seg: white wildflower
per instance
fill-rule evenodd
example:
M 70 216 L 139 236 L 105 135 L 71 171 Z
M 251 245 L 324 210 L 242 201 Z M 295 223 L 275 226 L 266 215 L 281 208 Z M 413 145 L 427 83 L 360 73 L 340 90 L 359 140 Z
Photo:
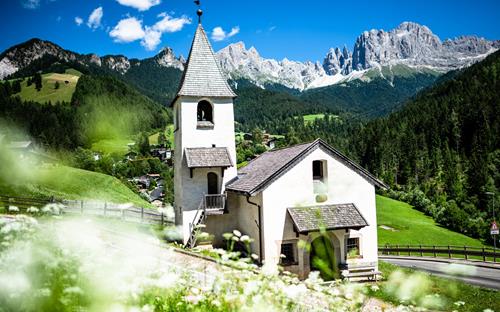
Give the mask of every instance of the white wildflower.
M 242 236 L 241 232 L 237 230 L 233 230 L 233 234 L 238 237 L 241 237 Z
M 213 301 L 212 299 L 212 303 L 211 301 L 212 305 L 213 305 L 217 307 L 220 307 L 222 305 L 220 301 L 216 299 L 214 299 Z
M 8 211 L 11 212 L 19 212 L 19 208 L 16 206 L 9 206 Z
M 69 294 L 83 294 L 83 290 L 79 287 L 75 286 L 71 287 L 69 287 L 64 289 L 63 292 Z
M 456 301 L 458 302 L 454 302 L 454 305 L 459 306 L 457 307 L 465 305 L 465 302 L 463 301 Z
M 39 212 L 39 209 L 35 207 L 31 206 L 33 207 L 29 207 L 27 210 L 28 213 L 35 214 Z
M 256 254 L 252 253 L 251 256 L 252 259 L 254 260 L 258 260 L 259 258 L 260 257 Z
M 236 236 L 233 236 L 231 239 L 236 242 L 240 241 L 238 240 L 240 239 Z
M 200 295 L 189 295 L 185 297 L 185 300 L 190 303 L 192 304 L 196 304 L 201 300 L 204 298 Z
M 247 235 L 243 235 L 242 237 L 241 235 L 240 241 L 245 243 L 247 242 L 251 242 L 251 240 L 249 236 Z

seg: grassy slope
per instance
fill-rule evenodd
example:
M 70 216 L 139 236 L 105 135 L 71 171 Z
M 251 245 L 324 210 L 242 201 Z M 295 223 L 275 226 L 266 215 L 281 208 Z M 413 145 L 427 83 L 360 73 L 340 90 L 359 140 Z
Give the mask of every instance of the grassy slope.
M 28 87 L 27 84 L 27 78 L 23 81 L 21 83 L 22 88 L 20 93 L 16 94 L 24 100 L 28 100 L 43 103 L 50 101 L 54 103 L 58 101 L 62 102 L 63 101 L 68 102 L 70 101 L 81 73 L 72 69 L 68 69 L 65 74 L 53 73 L 42 74 L 42 88 L 39 92 L 35 88 L 35 83 Z M 60 85 L 59 89 L 55 89 L 55 84 L 57 80 Z M 68 80 L 68 84 L 64 82 Z
M 44 168 L 38 169 L 29 182 L 14 186 L 11 184 L 7 186 L 0 184 L 0 190 L 2 195 L 7 195 L 25 197 L 49 197 L 53 196 L 64 199 L 91 199 L 108 201 L 116 203 L 132 203 L 138 206 L 146 207 L 150 207 L 149 203 L 143 200 L 137 195 L 123 184 L 116 178 L 103 174 L 74 168 L 65 166 L 50 166 Z
M 414 209 L 409 205 L 405 203 L 381 196 L 377 195 L 377 210 L 378 236 L 378 241 L 379 245 L 387 244 L 434 245 L 483 246 L 480 241 L 469 237 L 459 233 L 448 230 L 437 225 L 433 219 Z M 395 229 L 397 231 L 393 231 L 380 228 L 381 225 L 385 225 Z
M 134 143 L 134 139 L 122 139 L 116 138 L 118 139 L 104 139 L 93 143 L 91 149 L 96 152 L 113 154 L 125 155 L 129 149 L 127 144 Z
M 165 130 L 165 135 L 168 141 L 172 143 L 171 144 L 172 148 L 174 145 L 174 131 L 173 124 L 169 124 L 171 125 L 168 125 L 166 131 Z M 158 140 L 159 132 L 157 133 L 155 133 L 150 136 L 149 137 L 149 141 L 150 145 L 156 145 L 158 144 Z
M 416 272 L 415 270 L 407 268 L 402 268 L 380 261 L 379 268 L 382 272 L 384 277 L 388 277 L 393 272 L 397 270 L 404 272 L 407 276 L 417 274 L 424 277 L 428 283 L 428 290 L 435 294 L 438 294 L 443 303 L 441 311 L 476 311 L 480 312 L 488 308 L 494 311 L 500 311 L 500 292 L 474 286 L 459 281 L 442 278 L 423 272 Z M 386 292 L 385 284 L 383 282 L 381 289 L 370 294 L 371 295 L 393 303 L 398 304 L 399 301 L 397 297 Z M 422 289 L 423 285 L 418 285 L 414 291 L 407 289 L 413 293 Z M 458 306 L 454 304 L 460 301 L 465 302 L 464 306 Z M 411 282 L 407 282 L 407 287 L 411 287 Z

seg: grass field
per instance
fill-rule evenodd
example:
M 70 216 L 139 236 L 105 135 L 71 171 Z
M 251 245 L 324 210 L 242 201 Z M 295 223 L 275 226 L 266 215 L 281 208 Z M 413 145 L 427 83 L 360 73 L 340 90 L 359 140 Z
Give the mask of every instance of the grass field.
M 380 289 L 370 293 L 370 295 L 395 304 L 400 304 L 400 299 L 396 293 L 406 293 L 415 296 L 414 300 L 423 303 L 439 303 L 439 307 L 431 307 L 430 310 L 443 311 L 476 311 L 480 312 L 489 309 L 493 311 L 500 311 L 500 293 L 497 291 L 473 286 L 460 281 L 437 277 L 427 273 L 420 272 L 407 268 L 402 268 L 380 261 L 379 268 L 385 278 L 389 277 L 396 270 L 404 274 L 399 275 L 401 279 L 399 287 L 396 289 L 392 285 L 392 291 L 390 286 L 384 282 L 380 283 Z M 426 298 L 425 293 L 438 294 Z
M 60 101 L 70 102 L 72 96 L 75 90 L 78 80 L 81 75 L 81 73 L 73 69 L 68 69 L 65 74 L 53 73 L 42 74 L 42 90 L 37 91 L 34 84 L 27 86 L 27 78 L 21 82 L 21 92 L 14 96 L 20 96 L 22 100 L 44 103 L 50 101 L 53 103 Z M 55 89 L 56 82 L 59 82 L 59 89 Z
M 123 155 L 127 153 L 129 149 L 127 144 L 135 142 L 131 139 L 105 139 L 97 142 L 93 143 L 91 149 L 96 152 L 107 154 L 116 154 Z
M 135 205 L 143 207 L 151 207 L 149 204 L 128 188 L 116 178 L 103 174 L 60 165 L 51 165 L 36 170 L 29 179 L 25 183 L 4 185 L 0 185 L 0 194 L 22 197 L 43 197 L 47 198 L 52 196 L 62 199 L 90 199 L 107 201 L 115 203 L 132 203 Z
M 172 124 L 171 124 L 167 126 L 165 133 L 165 135 L 167 139 L 171 144 L 171 147 L 174 148 L 174 135 L 173 131 L 174 129 Z M 149 136 L 149 141 L 150 145 L 156 145 L 158 144 L 158 140 L 159 132 Z
M 305 125 L 306 124 L 313 123 L 315 120 L 320 119 L 324 119 L 325 115 L 326 114 L 321 113 L 319 114 L 313 114 L 303 115 Z M 338 116 L 332 115 L 329 116 L 331 117 L 338 118 Z
M 412 245 L 442 245 L 473 246 L 483 246 L 480 241 L 456 232 L 451 231 L 437 225 L 433 219 L 414 209 L 409 205 L 405 203 L 378 195 L 376 199 L 377 207 L 378 241 L 379 245 L 389 244 Z M 382 225 L 391 228 L 389 229 L 380 228 Z

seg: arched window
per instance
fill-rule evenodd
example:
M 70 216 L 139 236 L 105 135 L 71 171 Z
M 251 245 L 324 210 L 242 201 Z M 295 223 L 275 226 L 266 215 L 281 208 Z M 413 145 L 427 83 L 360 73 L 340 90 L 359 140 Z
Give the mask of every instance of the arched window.
M 218 194 L 218 177 L 216 173 L 210 172 L 207 175 L 207 193 L 210 194 Z
M 205 100 L 203 100 L 198 103 L 197 110 L 197 120 L 200 122 L 209 122 L 213 123 L 213 109 L 212 104 Z

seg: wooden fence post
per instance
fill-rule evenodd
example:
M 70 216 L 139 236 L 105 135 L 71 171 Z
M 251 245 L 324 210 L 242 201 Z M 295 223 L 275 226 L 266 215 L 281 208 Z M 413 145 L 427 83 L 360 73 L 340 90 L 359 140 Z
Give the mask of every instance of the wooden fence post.
M 464 256 L 465 260 L 468 260 L 467 247 L 468 246 L 464 246 Z
M 80 207 L 81 205 L 80 209 L 81 207 L 81 215 L 83 215 L 83 213 L 84 207 L 83 209 L 84 205 L 83 200 L 80 201 Z
M 423 257 L 423 254 L 422 245 L 419 245 L 420 249 L 420 256 Z
M 448 255 L 451 260 L 451 252 L 450 245 L 448 245 Z
M 141 207 L 141 224 L 143 222 L 144 214 L 144 209 L 145 208 Z
M 104 216 L 106 216 L 107 202 L 104 202 L 104 212 L 103 210 Z
M 486 259 L 485 252 L 485 248 L 483 246 L 482 251 L 483 260 L 485 263 Z
M 436 247 L 437 246 L 433 245 L 433 253 L 435 259 L 436 257 Z
M 408 251 L 408 256 L 411 256 L 410 245 L 407 245 Z
M 397 251 L 397 255 L 400 256 L 399 246 L 397 243 L 396 247 Z

